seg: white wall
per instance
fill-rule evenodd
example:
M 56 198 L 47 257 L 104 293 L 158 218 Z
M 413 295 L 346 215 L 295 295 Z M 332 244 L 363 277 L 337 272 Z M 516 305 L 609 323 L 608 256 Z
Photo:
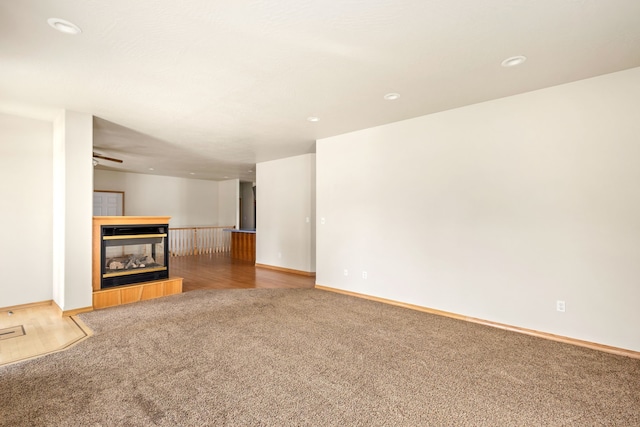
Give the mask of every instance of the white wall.
M 317 283 L 324 285 L 550 333 L 640 351 L 640 202 L 640 140 L 640 68 L 320 140 L 317 144 L 317 214 L 327 222 L 317 226 Z M 556 300 L 566 301 L 566 313 L 556 312 Z
M 90 162 L 93 144 L 93 116 L 86 114 L 63 110 L 54 122 L 53 145 L 53 227 L 55 231 L 53 235 L 53 299 L 60 308 L 65 311 L 92 306 L 92 209 L 93 167 Z
M 219 225 L 224 226 L 234 226 L 238 229 L 240 224 L 239 217 L 239 212 L 240 184 L 238 179 L 231 179 L 233 180 L 222 181 L 218 182 L 219 188 L 218 208 L 219 221 Z
M 171 216 L 170 224 L 172 227 L 191 226 L 229 225 L 219 223 L 219 187 L 217 182 L 202 180 L 130 173 L 101 170 L 95 169 L 94 174 L 94 189 L 98 191 L 125 191 L 125 216 Z
M 2 234 L 4 243 L 0 245 L 0 256 L 3 278 L 0 284 L 0 307 L 5 307 L 43 301 L 52 300 L 52 210 L 53 196 L 51 184 L 52 174 L 52 123 L 0 113 L 0 198 L 3 207 L 0 211 L 0 221 L 4 226 Z
M 315 273 L 314 236 L 315 214 L 314 210 L 315 196 L 315 153 L 257 164 L 257 206 L 256 263 Z

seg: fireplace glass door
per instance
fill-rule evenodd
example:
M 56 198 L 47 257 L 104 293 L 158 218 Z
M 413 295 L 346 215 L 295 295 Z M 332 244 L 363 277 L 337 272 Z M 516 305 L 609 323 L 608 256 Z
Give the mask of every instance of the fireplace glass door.
M 102 226 L 102 274 L 101 287 L 105 288 L 122 285 L 168 278 L 168 229 L 168 225 L 146 226 Z

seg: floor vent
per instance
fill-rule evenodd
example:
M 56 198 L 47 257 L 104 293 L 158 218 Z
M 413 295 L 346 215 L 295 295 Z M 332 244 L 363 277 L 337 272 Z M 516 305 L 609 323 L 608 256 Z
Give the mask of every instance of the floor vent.
M 7 328 L 1 329 L 0 330 L 0 340 L 4 340 L 25 335 L 24 327 L 21 325 L 17 326 Z

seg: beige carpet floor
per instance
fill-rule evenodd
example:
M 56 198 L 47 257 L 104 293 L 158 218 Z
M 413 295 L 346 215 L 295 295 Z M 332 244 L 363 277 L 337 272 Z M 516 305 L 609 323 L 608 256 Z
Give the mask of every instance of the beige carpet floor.
M 150 301 L 83 314 L 81 318 L 96 334 L 67 351 L 0 368 L 0 426 L 477 426 L 640 426 L 640 360 L 632 359 L 314 289 L 288 290 L 256 289 L 195 291 Z

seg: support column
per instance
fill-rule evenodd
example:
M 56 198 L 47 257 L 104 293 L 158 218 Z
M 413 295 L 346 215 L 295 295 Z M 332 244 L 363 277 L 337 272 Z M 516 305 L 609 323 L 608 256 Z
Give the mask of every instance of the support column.
M 89 114 L 67 111 L 63 111 L 54 122 L 53 187 L 53 300 L 64 313 L 85 309 L 92 306 L 91 268 L 92 252 L 92 217 L 93 167 L 91 162 L 93 145 L 93 117 Z

